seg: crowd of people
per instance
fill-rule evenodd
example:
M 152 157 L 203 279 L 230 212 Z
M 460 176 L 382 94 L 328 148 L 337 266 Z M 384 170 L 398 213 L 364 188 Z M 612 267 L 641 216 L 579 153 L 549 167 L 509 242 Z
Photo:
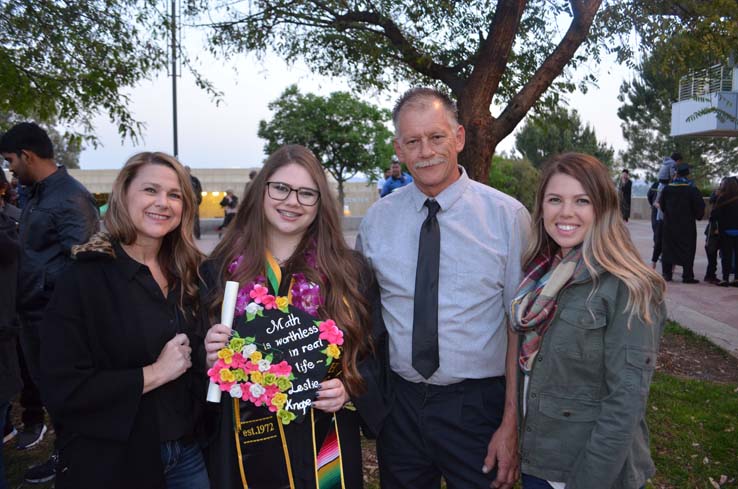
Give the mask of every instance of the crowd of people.
M 683 267 L 682 282 L 688 284 L 698 284 L 693 271 L 697 245 L 697 220 L 709 217 L 705 232 L 705 250 L 708 261 L 704 281 L 722 286 L 738 286 L 738 278 L 735 274 L 735 263 L 738 252 L 735 239 L 738 235 L 738 178 L 726 176 L 709 198 L 710 208 L 709 215 L 705 216 L 706 206 L 701 193 L 690 178 L 690 166 L 684 162 L 680 153 L 674 153 L 662 161 L 657 181 L 653 183 L 646 196 L 651 207 L 651 222 L 654 235 L 654 243 L 651 261 L 654 269 L 661 258 L 663 278 L 668 282 L 673 280 L 673 268 L 677 265 Z M 717 277 L 718 252 L 721 258 L 722 279 Z M 734 280 L 729 281 L 732 273 Z
M 453 101 L 435 89 L 415 88 L 400 96 L 393 111 L 395 153 L 413 178 L 375 203 L 361 223 L 355 250 L 348 248 L 341 231 L 338 206 L 318 159 L 305 147 L 289 144 L 274 152 L 248 186 L 214 251 L 207 258 L 198 251 L 193 235 L 198 198 L 187 171 L 173 156 L 147 151 L 130 157 L 115 180 L 101 233 L 94 203 L 85 189 L 55 163 L 46 133 L 32 122 L 18 125 L 0 137 L 0 150 L 14 175 L 30 189 L 17 232 L 11 218 L 0 212 L 1 280 L 12 287 L 2 289 L 2 376 L 0 416 L 20 387 L 17 365 L 9 365 L 19 329 L 33 385 L 37 385 L 56 433 L 55 470 L 57 488 L 354 489 L 363 487 L 361 434 L 376 438 L 381 488 L 453 488 L 510 488 L 522 477 L 523 488 L 585 488 L 640 489 L 656 471 L 650 455 L 645 410 L 665 318 L 663 277 L 642 262 L 628 234 L 616 189 L 604 164 L 591 156 L 572 152 L 555 156 L 544 166 L 531 215 L 516 199 L 471 179 L 457 160 L 467 141 Z M 277 393 L 269 406 L 253 401 L 276 383 L 267 358 L 237 332 L 240 325 L 277 308 L 293 311 L 319 325 L 332 361 L 302 419 L 291 422 Z M 242 393 L 227 372 L 217 377 L 224 395 L 217 404 L 204 402 L 216 366 L 232 362 L 236 350 L 249 357 L 251 390 Z M 234 326 L 221 319 L 227 280 L 238 283 Z M 405 176 L 394 171 L 389 189 Z

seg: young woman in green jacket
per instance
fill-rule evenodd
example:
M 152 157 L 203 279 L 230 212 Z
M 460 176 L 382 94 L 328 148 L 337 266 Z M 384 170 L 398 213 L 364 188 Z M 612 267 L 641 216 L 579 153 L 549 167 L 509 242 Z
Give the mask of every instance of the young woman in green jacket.
M 559 489 L 639 489 L 654 474 L 655 468 L 649 452 L 649 438 L 645 418 L 647 399 L 665 317 L 663 299 L 665 284 L 660 276 L 644 264 L 619 213 L 617 192 L 604 165 L 591 155 L 567 153 L 552 158 L 544 168 L 536 198 L 530 244 L 523 258 L 525 275 L 511 309 L 513 328 L 521 337 L 519 357 L 521 471 L 524 489 L 550 488 Z

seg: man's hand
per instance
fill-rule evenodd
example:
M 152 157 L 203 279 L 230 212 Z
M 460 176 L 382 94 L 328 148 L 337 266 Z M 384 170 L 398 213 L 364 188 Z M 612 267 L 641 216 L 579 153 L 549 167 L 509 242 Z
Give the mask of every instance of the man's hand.
M 511 489 L 516 481 L 519 477 L 519 461 L 517 447 L 517 428 L 515 422 L 503 422 L 493 435 L 488 446 L 487 456 L 484 461 L 483 473 L 487 473 L 497 467 L 497 476 L 490 486 L 491 488 L 500 489 Z

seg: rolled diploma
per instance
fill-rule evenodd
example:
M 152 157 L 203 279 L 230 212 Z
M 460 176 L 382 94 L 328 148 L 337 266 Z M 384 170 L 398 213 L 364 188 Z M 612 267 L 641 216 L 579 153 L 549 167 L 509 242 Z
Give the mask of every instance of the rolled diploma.
M 221 311 L 221 323 L 232 328 L 238 291 L 240 283 L 232 281 L 227 281 L 225 288 Z M 207 397 L 207 402 L 219 403 L 221 398 L 221 391 L 219 385 L 211 380 L 208 388 Z

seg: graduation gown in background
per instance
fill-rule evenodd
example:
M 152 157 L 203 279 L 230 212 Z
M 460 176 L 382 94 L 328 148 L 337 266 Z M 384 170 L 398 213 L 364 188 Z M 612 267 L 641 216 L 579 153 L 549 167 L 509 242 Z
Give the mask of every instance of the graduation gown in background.
M 659 201 L 661 210 L 664 214 L 662 241 L 663 262 L 674 265 L 687 266 L 692 266 L 695 259 L 697 234 L 696 221 L 702 219 L 706 207 L 699 191 L 688 179 L 678 178 L 663 189 Z

